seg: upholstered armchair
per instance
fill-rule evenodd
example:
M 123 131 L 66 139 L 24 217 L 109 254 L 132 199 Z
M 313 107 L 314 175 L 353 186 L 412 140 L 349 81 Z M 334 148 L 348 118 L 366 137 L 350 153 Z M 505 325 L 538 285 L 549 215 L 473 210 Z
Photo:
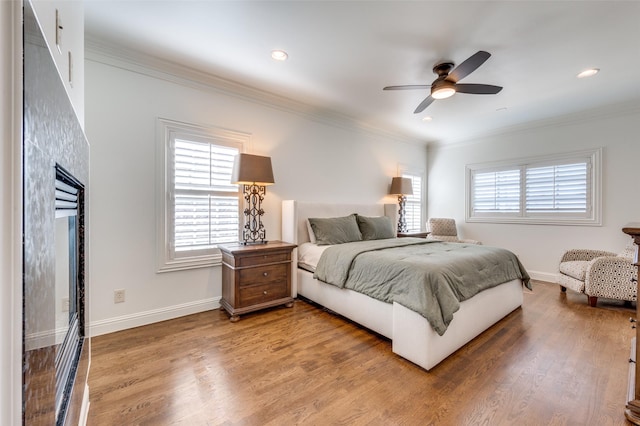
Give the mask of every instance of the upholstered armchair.
M 442 241 L 475 244 L 481 244 L 481 242 L 476 240 L 458 238 L 455 219 L 445 218 L 429 218 L 427 225 L 427 229 L 430 233 L 428 238 Z
M 631 280 L 637 278 L 637 269 L 633 263 L 634 248 L 631 243 L 619 254 L 601 250 L 573 249 L 565 252 L 559 264 L 559 271 L 557 283 L 561 286 L 561 291 L 565 292 L 567 288 L 587 295 L 589 303 L 592 307 L 596 305 L 598 298 L 605 298 L 632 301 L 637 301 L 637 290 L 636 283 Z

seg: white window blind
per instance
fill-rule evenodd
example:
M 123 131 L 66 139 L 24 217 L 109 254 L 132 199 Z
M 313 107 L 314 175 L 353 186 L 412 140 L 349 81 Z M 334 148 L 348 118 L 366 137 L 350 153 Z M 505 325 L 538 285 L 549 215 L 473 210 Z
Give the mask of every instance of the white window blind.
M 158 118 L 158 149 L 161 154 L 157 156 L 157 171 L 158 193 L 157 197 L 158 273 L 221 264 L 221 255 L 217 244 L 239 241 L 240 228 L 240 190 L 238 186 L 230 183 L 235 156 L 242 151 L 242 146 L 249 139 L 249 135 L 218 128 L 205 127 Z
M 587 213 L 590 208 L 590 183 L 588 176 L 589 164 L 585 161 L 576 163 L 556 165 L 541 167 L 527 167 L 526 172 L 526 211 L 531 212 L 541 212 L 545 213 L 558 212 Z
M 174 238 L 176 251 L 195 250 L 214 247 L 219 243 L 237 241 L 239 225 L 238 188 L 230 183 L 231 174 L 234 158 L 238 153 L 238 149 L 224 146 L 218 146 L 211 143 L 174 139 L 174 193 L 175 197 L 174 224 Z
M 421 231 L 423 222 L 422 217 L 422 208 L 423 180 L 421 175 L 410 173 L 403 173 L 402 177 L 411 179 L 412 185 L 413 195 L 406 195 L 405 216 L 408 232 L 417 232 Z
M 467 221 L 502 222 L 514 222 L 599 225 L 601 221 L 600 216 L 600 167 L 601 149 L 534 159 L 524 159 L 510 164 L 472 165 L 467 167 Z
M 520 211 L 520 169 L 513 169 L 511 170 L 505 170 L 482 172 L 474 173 L 472 179 L 473 191 L 472 206 L 474 213 L 482 213 L 495 212 L 512 213 Z

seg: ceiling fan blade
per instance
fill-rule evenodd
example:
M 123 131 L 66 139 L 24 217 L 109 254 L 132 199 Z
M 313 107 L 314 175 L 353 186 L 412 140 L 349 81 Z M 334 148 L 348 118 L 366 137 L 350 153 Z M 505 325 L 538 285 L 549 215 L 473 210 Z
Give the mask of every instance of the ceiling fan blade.
M 467 76 L 474 71 L 484 63 L 491 55 L 491 54 L 485 51 L 479 51 L 468 58 L 460 64 L 448 75 L 447 79 L 456 82 L 462 79 Z
M 428 89 L 432 86 L 428 85 L 401 85 L 399 86 L 388 86 L 383 88 L 383 90 L 402 90 L 421 89 Z
M 424 99 L 417 107 L 414 111 L 414 115 L 421 112 L 432 103 L 435 99 L 430 95 Z
M 496 94 L 503 90 L 501 86 L 490 85 L 484 84 L 455 84 L 456 92 L 460 93 L 475 94 Z

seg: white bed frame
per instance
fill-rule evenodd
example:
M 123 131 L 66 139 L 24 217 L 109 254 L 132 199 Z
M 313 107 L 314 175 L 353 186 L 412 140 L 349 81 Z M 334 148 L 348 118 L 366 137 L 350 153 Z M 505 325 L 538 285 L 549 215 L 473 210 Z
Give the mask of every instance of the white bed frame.
M 432 368 L 448 356 L 521 305 L 523 301 L 523 294 L 521 281 L 517 279 L 483 291 L 472 298 L 462 302 L 445 334 L 441 337 L 434 331 L 425 318 L 397 303 L 390 304 L 373 299 L 365 295 L 347 289 L 343 289 L 313 279 L 312 273 L 298 268 L 294 260 L 292 279 L 292 297 L 300 295 L 360 324 L 392 340 L 392 351 L 404 358 L 428 370 Z M 397 224 L 397 204 L 373 204 L 369 205 L 308 203 L 290 200 L 282 202 L 282 240 L 300 245 L 309 241 L 307 217 L 337 217 L 357 213 L 368 216 L 389 216 Z M 293 260 L 298 258 L 295 250 Z

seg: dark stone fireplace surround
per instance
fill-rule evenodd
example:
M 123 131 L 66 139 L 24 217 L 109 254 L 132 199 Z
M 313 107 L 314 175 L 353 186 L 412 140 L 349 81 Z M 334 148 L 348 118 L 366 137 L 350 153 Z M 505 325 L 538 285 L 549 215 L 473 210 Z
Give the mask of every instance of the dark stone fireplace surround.
M 83 185 L 80 219 L 80 235 L 84 235 L 88 225 L 89 197 L 89 146 L 65 90 L 30 4 L 24 2 L 24 108 L 23 135 L 24 181 L 23 254 L 23 411 L 23 424 L 78 424 L 88 373 L 90 340 L 84 337 L 85 324 L 88 324 L 87 289 L 83 284 L 89 282 L 84 238 L 80 238 L 78 258 L 80 275 L 77 301 L 80 318 L 80 342 L 74 355 L 73 382 L 68 383 L 61 412 L 56 419 L 56 382 L 55 355 L 60 339 L 56 337 L 56 315 L 61 309 L 61 301 L 55 290 L 56 273 L 55 228 L 55 182 L 57 165 Z

